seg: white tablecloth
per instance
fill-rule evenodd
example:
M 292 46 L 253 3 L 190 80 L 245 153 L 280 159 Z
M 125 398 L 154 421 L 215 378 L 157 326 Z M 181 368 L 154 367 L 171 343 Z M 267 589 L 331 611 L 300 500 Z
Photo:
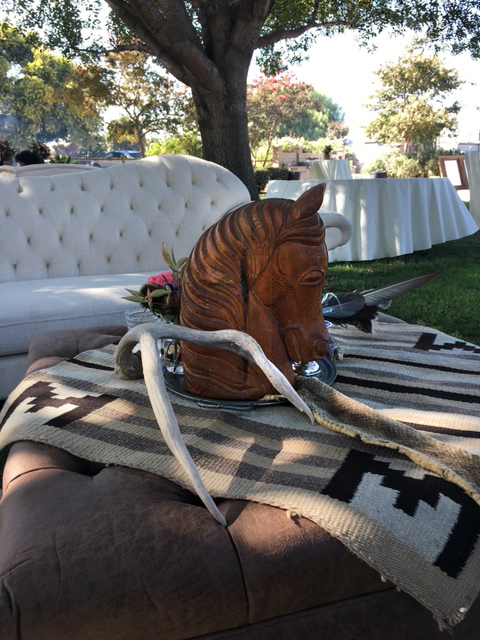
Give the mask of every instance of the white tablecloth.
M 470 212 L 478 224 L 480 224 L 480 151 L 471 151 L 465 153 L 465 164 L 469 183 L 470 197 Z
M 346 216 L 352 224 L 352 238 L 348 243 L 329 252 L 329 261 L 358 261 L 397 256 L 431 248 L 432 245 L 474 234 L 479 228 L 448 178 L 388 179 L 273 181 L 269 183 L 266 197 L 289 198 L 295 200 L 304 192 L 316 184 L 323 183 L 327 185 L 323 204 L 320 210 L 337 212 Z
M 312 175 L 316 179 L 352 179 L 352 174 L 348 160 L 329 159 L 327 160 L 313 160 L 310 166 Z

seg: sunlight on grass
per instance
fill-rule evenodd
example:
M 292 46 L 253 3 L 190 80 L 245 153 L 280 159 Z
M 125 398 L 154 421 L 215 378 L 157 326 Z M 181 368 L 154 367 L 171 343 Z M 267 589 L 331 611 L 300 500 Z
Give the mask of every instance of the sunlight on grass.
M 436 245 L 429 250 L 416 252 L 405 256 L 363 262 L 335 263 L 330 264 L 326 284 L 323 290 L 338 292 L 370 289 L 426 273 L 436 271 L 440 273 L 441 277 L 429 284 L 394 301 L 388 312 L 410 323 L 430 326 L 467 341 L 480 344 L 480 231 L 473 235 L 462 239 Z

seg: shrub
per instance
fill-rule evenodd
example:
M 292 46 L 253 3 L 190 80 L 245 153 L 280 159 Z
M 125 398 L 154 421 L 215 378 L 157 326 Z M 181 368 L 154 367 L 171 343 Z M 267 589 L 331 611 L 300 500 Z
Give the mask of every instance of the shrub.
M 268 183 L 269 179 L 269 169 L 268 168 L 264 169 L 255 169 L 255 176 L 257 188 L 259 192 L 264 191 Z
M 285 167 L 270 167 L 267 169 L 269 173 L 269 180 L 288 180 L 289 173 L 289 169 Z
M 305 145 L 306 141 L 302 138 L 297 138 L 288 136 L 284 136 L 276 141 L 276 146 L 280 146 L 283 152 L 294 152 L 296 148 L 301 147 L 302 149 Z
M 367 172 L 382 171 L 386 171 L 388 176 L 392 178 L 407 178 L 424 177 L 425 173 L 425 169 L 416 158 L 410 157 L 403 153 L 397 152 L 387 154 L 383 155 L 373 161 L 366 169 Z
M 27 147 L 27 149 L 36 154 L 44 160 L 48 159 L 50 155 L 50 150 L 48 146 L 44 144 L 37 140 L 33 140 Z
M 289 169 L 285 167 L 269 167 L 262 169 L 255 169 L 255 177 L 258 191 L 260 192 L 264 191 L 267 185 L 270 180 L 287 180 L 289 175 Z
M 11 161 L 15 153 L 14 149 L 8 140 L 0 140 L 0 163 L 7 162 Z
M 200 135 L 195 132 L 187 132 L 180 135 L 172 136 L 163 141 L 154 141 L 149 147 L 146 152 L 147 156 L 167 154 L 189 155 L 198 157 L 202 157 L 202 144 Z

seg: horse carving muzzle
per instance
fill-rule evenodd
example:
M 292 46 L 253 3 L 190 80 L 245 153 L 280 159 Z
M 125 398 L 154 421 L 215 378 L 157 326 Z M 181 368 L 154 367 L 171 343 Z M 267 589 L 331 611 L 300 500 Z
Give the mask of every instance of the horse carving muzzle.
M 300 326 L 290 326 L 285 329 L 284 338 L 289 357 L 291 358 L 292 362 L 303 363 L 323 358 L 327 354 L 330 344 L 329 334 L 321 317 L 319 323 L 311 329 Z

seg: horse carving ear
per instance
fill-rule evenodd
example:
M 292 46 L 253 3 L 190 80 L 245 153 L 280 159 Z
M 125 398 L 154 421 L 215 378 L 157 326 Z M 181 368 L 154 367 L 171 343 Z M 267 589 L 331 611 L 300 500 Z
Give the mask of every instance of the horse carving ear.
M 320 184 L 313 187 L 301 195 L 293 204 L 291 210 L 295 219 L 307 218 L 318 211 L 322 205 L 326 186 L 325 184 Z

